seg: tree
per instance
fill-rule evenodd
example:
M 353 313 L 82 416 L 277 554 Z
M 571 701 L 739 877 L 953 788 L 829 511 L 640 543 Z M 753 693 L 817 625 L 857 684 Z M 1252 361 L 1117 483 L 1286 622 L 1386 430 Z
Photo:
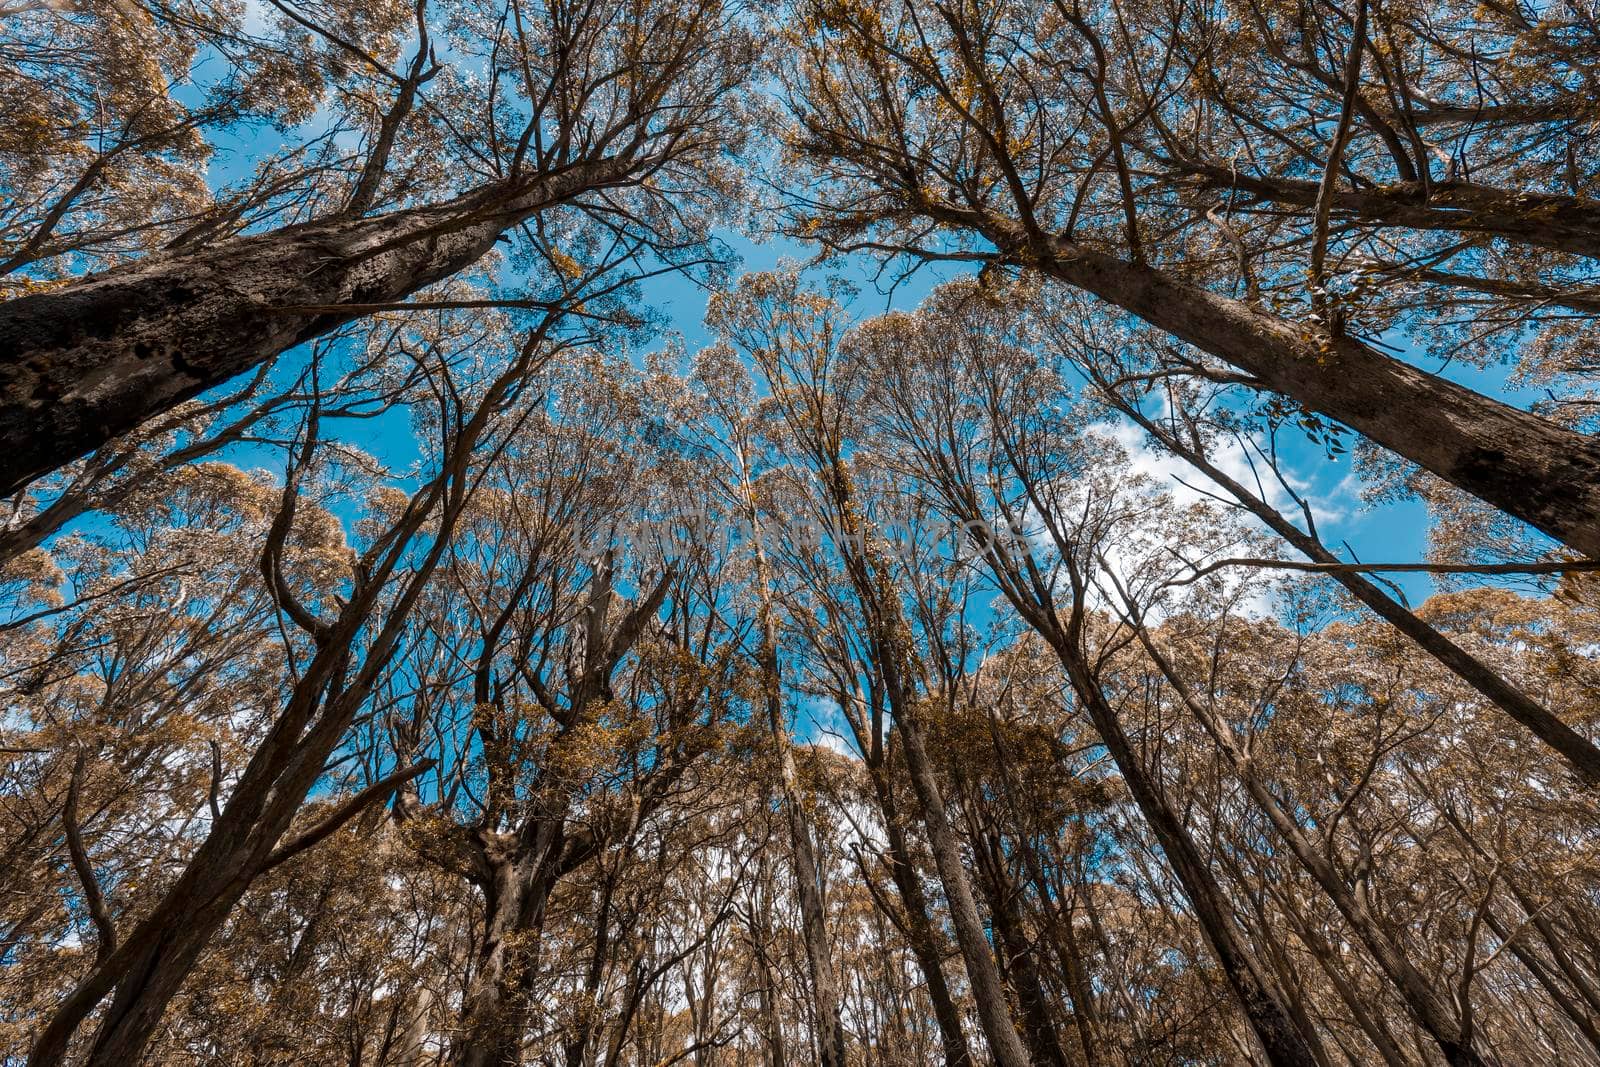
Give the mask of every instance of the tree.
M 557 210 L 569 206 L 633 256 L 650 249 L 671 264 L 694 258 L 690 248 L 705 240 L 703 206 L 718 192 L 720 154 L 738 135 L 727 122 L 728 98 L 742 78 L 751 53 L 736 14 L 718 4 L 664 2 L 481 12 L 451 28 L 457 53 L 488 62 L 494 76 L 479 90 L 460 72 L 435 106 L 422 87 L 440 74 L 426 5 L 416 7 L 414 57 L 404 76 L 389 69 L 401 41 L 394 24 L 365 25 L 360 11 L 335 9 L 325 19 L 282 4 L 284 41 L 253 37 L 227 24 L 135 8 L 131 17 L 181 58 L 213 46 L 240 65 L 241 92 L 307 94 L 292 113 L 305 117 L 323 83 L 250 85 L 254 66 L 280 62 L 300 37 L 322 40 L 335 70 L 355 65 L 367 80 L 395 87 L 352 189 L 328 189 L 322 170 L 297 164 L 238 205 L 207 205 L 185 230 L 169 226 L 140 236 L 149 245 L 166 236 L 168 248 L 120 256 L 111 233 L 94 232 L 96 206 L 64 195 L 23 244 L 60 272 L 79 251 L 105 258 L 91 271 L 6 301 L 0 314 L 6 456 L 0 491 L 6 495 L 172 407 L 360 316 L 403 303 L 416 291 L 474 266 L 509 232 L 530 235 L 519 251 L 563 270 L 575 261 L 559 244 L 574 228 Z M 464 191 L 419 158 L 402 176 L 388 174 L 400 133 L 425 115 L 429 126 L 416 151 L 450 150 L 472 176 Z M 204 118 L 184 113 L 163 76 L 127 107 L 135 113 L 159 103 L 192 142 Z M 227 120 L 288 116 L 230 100 Z M 50 244 L 45 230 L 64 223 L 87 229 L 64 247 Z M 35 68 L 27 80 L 70 97 L 77 91 Z M 25 20 L 34 34 L 49 34 L 58 19 L 49 11 Z M 79 184 L 107 182 L 92 155 Z M 287 201 L 305 216 L 287 225 L 273 222 Z M 18 197 L 19 230 L 36 205 Z M 24 143 L 13 168 L 42 150 Z M 49 124 L 71 125 L 74 103 Z M 175 135 L 162 132 L 146 151 L 165 146 Z M 106 20 L 119 26 L 128 16 L 115 8 Z
M 1599 555 L 1600 448 L 1591 436 L 1415 368 L 1367 341 L 1404 322 L 1412 306 L 1328 295 L 1329 210 L 1337 203 L 1374 227 L 1405 225 L 1403 212 L 1355 209 L 1365 193 L 1333 198 L 1350 131 L 1344 127 L 1294 155 L 1294 166 L 1320 165 L 1327 194 L 1302 195 L 1286 218 L 1258 234 L 1267 248 L 1252 252 L 1215 201 L 1225 180 L 1228 200 L 1252 187 L 1211 168 L 1208 195 L 1189 202 L 1165 163 L 1201 129 L 1212 159 L 1247 155 L 1257 138 L 1274 142 L 1301 104 L 1229 121 L 1214 114 L 1207 94 L 1228 94 L 1204 73 L 1226 30 L 1226 20 L 1168 5 L 1094 13 L 1062 0 L 1048 5 L 897 4 L 885 10 L 832 2 L 806 8 L 809 36 L 796 35 L 784 71 L 793 124 L 788 149 L 815 194 L 796 197 L 796 230 L 843 251 L 865 249 L 922 260 L 954 259 L 1032 270 L 1093 295 L 1200 350 L 1191 370 L 1272 392 L 1364 435 L 1376 444 L 1581 552 Z M 1537 242 L 1543 232 L 1529 217 L 1566 209 L 1566 200 L 1505 196 L 1497 208 L 1450 184 L 1422 214 L 1506 241 Z M 1200 66 L 1201 93 L 1190 93 L 1186 58 Z M 1209 235 L 1219 228 L 1235 242 L 1223 255 Z M 1409 160 L 1433 167 L 1418 136 Z M 1308 247 L 1309 270 L 1297 257 Z

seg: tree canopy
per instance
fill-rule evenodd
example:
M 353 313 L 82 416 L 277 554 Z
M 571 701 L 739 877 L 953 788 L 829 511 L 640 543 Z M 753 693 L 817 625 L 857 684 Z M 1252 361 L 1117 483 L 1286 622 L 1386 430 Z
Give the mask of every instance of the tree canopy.
M 191 1063 L 619 1067 L 1058 1067 L 1600 1064 L 1600 287 L 1600 21 L 1582 4 L 1185 0 L 531 0 L 0 0 L 0 1058 L 37 1067 Z

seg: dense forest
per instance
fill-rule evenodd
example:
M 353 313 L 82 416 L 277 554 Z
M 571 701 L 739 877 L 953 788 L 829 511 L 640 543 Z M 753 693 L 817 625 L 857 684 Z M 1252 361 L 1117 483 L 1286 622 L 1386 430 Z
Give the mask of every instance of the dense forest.
M 0 1061 L 20 1064 L 654 1067 L 1508 1066 L 1600 1063 L 1600 10 L 1573 0 L 0 0 Z

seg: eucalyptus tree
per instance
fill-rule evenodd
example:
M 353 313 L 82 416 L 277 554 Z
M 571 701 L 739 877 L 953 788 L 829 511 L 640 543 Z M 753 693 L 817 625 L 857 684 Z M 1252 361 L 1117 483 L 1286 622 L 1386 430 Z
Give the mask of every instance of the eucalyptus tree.
M 407 619 L 440 564 L 453 532 L 487 464 L 505 446 L 523 420 L 530 379 L 552 355 L 551 314 L 543 325 L 502 343 L 514 345 L 514 355 L 484 377 L 478 359 L 445 348 L 433 353 L 413 410 L 422 434 L 423 464 L 409 489 L 367 481 L 373 492 L 359 547 L 349 546 L 343 529 L 312 504 L 335 500 L 374 475 L 370 467 L 342 463 L 339 449 L 323 448 L 319 414 L 313 406 L 287 460 L 286 476 L 257 525 L 260 588 L 271 608 L 275 649 L 257 731 L 232 768 L 211 761 L 205 832 L 175 860 L 180 872 L 136 903 L 106 905 L 88 863 L 80 865 L 84 894 L 96 916 L 102 948 L 36 1034 L 30 1062 L 55 1063 L 80 1044 L 84 1063 L 123 1063 L 139 1056 L 172 999 L 253 879 L 317 843 L 426 765 L 398 766 L 314 823 L 289 834 L 312 789 L 333 763 L 399 647 Z M 294 568 L 292 551 L 309 525 L 318 530 L 333 558 L 316 571 Z M 92 1039 L 75 1038 L 90 1017 L 96 1021 Z
M 838 250 L 1032 270 L 1089 294 L 1193 347 L 1173 369 L 1248 385 L 1359 433 L 1381 448 L 1584 554 L 1600 554 L 1600 444 L 1571 422 L 1589 411 L 1580 405 L 1547 417 L 1425 371 L 1386 350 L 1391 331 L 1414 325 L 1426 351 L 1451 358 L 1476 326 L 1432 315 L 1436 282 L 1493 294 L 1525 290 L 1524 309 L 1559 303 L 1562 285 L 1529 281 L 1546 262 L 1559 274 L 1593 251 L 1594 207 L 1582 195 L 1594 167 L 1580 137 L 1566 137 L 1586 56 L 1584 20 L 1455 10 L 1439 21 L 1411 8 L 1360 4 L 1355 15 L 1248 4 L 927 3 L 912 0 L 881 6 L 830 1 L 798 5 L 780 68 L 791 114 L 782 171 L 792 190 L 793 230 Z M 1494 357 L 1545 366 L 1539 380 L 1562 377 L 1560 400 L 1570 398 L 1582 360 L 1542 358 L 1563 331 L 1586 338 L 1582 312 L 1534 339 L 1518 320 L 1498 331 Z M 1389 299 L 1379 281 L 1395 265 L 1431 283 Z M 1569 167 L 1541 164 L 1553 141 L 1568 148 Z M 1495 112 L 1494 90 L 1512 107 L 1482 133 L 1478 118 Z M 1553 97 L 1563 105 L 1508 120 L 1520 107 Z M 1507 189 L 1460 180 L 1468 166 L 1480 182 L 1504 171 Z M 1426 100 L 1439 104 L 1432 124 L 1416 124 Z M 1469 267 L 1444 271 L 1454 250 Z M 1572 173 L 1572 190 L 1551 188 Z
M 1184 520 L 1117 475 L 1116 453 L 1093 420 L 1095 409 L 1070 403 L 1066 361 L 1035 359 L 1027 343 L 1040 339 L 1006 311 L 1006 296 L 970 283 L 940 290 L 917 315 L 889 316 L 861 327 L 852 350 L 871 372 L 866 404 L 871 444 L 886 464 L 953 519 L 971 526 L 974 555 L 1015 610 L 1055 650 L 1080 702 L 1157 837 L 1220 962 L 1270 1057 L 1293 1057 L 1296 1038 L 1310 1056 L 1323 1057 L 1320 1031 L 1294 993 L 1294 974 L 1278 973 L 1270 939 L 1237 907 L 1222 873 L 1178 815 L 1193 803 L 1189 790 L 1163 781 L 1161 743 L 1127 733 L 1122 716 L 1151 714 L 1149 681 L 1122 684 L 1117 664 L 1132 650 L 1142 650 L 1181 708 L 1201 727 L 1266 823 L 1331 902 L 1401 1003 L 1448 1062 L 1485 1063 L 1493 1054 L 1476 1032 L 1469 993 L 1440 984 L 1407 935 L 1377 914 L 1336 845 L 1277 795 L 1258 758 L 1195 684 L 1205 671 L 1179 670 L 1152 638 L 1149 615 L 1174 612 L 1180 587 L 1193 594 L 1219 581 L 1220 568 L 1197 568 L 1185 560 L 1243 556 L 1270 567 L 1253 535 Z M 1208 459 L 1196 432 L 1169 437 L 1155 421 L 1123 402 L 1120 409 L 1207 474 L 1277 533 L 1286 521 Z M 1442 665 L 1503 709 L 1498 690 L 1480 681 L 1486 671 L 1505 689 L 1511 684 L 1430 625 L 1414 617 L 1400 632 L 1431 636 L 1417 643 Z M 1137 368 L 1090 369 L 1092 383 L 1115 396 L 1112 384 L 1138 380 Z M 1264 990 L 1278 1017 L 1261 1019 L 1251 989 Z M 1590 743 L 1548 710 L 1542 714 L 1583 747 Z M 1287 1031 L 1291 1045 L 1274 1047 Z
M 70 10 L 46 4 L 6 19 L 3 63 L 19 135 L 0 148 L 7 206 L 0 229 L 12 297 L 0 305 L 4 452 L 0 491 L 6 495 L 174 406 L 357 318 L 406 303 L 413 292 L 471 268 L 508 241 L 507 300 L 539 305 L 540 293 L 522 293 L 511 271 L 568 272 L 609 244 L 672 265 L 701 259 L 709 220 L 720 216 L 737 181 L 724 158 L 744 135 L 731 100 L 754 54 L 741 11 L 712 0 L 581 4 L 426 4 L 274 6 L 257 21 L 243 8 L 125 4 Z M 264 123 L 292 132 L 236 190 L 208 190 L 202 166 Z M 602 231 L 598 251 L 574 231 L 580 218 Z
M 549 899 L 561 879 L 637 834 L 666 800 L 691 782 L 694 760 L 715 747 L 732 715 L 738 619 L 719 621 L 722 596 L 716 556 L 680 522 L 682 482 L 650 439 L 646 394 L 638 372 L 595 351 L 582 349 L 553 365 L 542 382 L 541 406 L 521 420 L 515 437 L 486 470 L 419 618 L 429 637 L 417 644 L 416 684 L 429 694 L 394 719 L 395 747 L 412 760 L 429 751 L 440 770 L 426 798 L 411 784 L 396 809 L 424 856 L 475 886 L 484 909 L 472 983 L 464 993 L 450 1059 L 459 1064 L 502 1064 L 521 1055 Z
M 992 1056 L 1006 1067 L 1028 1063 L 1028 1053 L 1014 1023 L 936 774 L 926 748 L 928 697 L 923 691 L 905 607 L 882 532 L 866 509 L 848 451 L 854 438 L 852 407 L 860 384 L 839 351 L 844 322 L 838 303 L 823 294 L 806 290 L 795 271 L 750 275 L 712 311 L 714 320 L 737 349 L 747 353 L 765 379 L 798 492 L 788 494 L 835 556 L 851 602 L 846 606 L 903 744 L 908 771 L 939 876 L 950 906 L 951 920 Z

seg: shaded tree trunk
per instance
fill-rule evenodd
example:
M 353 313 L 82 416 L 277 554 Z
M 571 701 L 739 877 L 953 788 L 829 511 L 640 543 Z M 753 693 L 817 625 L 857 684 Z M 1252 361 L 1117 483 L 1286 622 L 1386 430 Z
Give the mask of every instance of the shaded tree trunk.
M 1045 626 L 1040 631 L 1060 659 L 1078 696 L 1168 860 L 1195 913 L 1195 917 L 1258 1040 L 1274 1067 L 1316 1067 L 1317 1061 L 1306 1036 L 1301 1033 L 1231 916 L 1231 907 L 1205 861 L 1159 787 L 1145 769 L 1124 732 L 1115 711 L 1106 700 L 1083 658 L 1071 647 L 1074 637 Z M 1038 611 L 1027 612 L 1037 619 Z
M 366 218 L 339 217 L 233 239 L 197 250 L 162 253 L 55 290 L 0 303 L 0 497 L 12 494 L 32 480 L 136 427 L 140 422 L 363 314 L 362 305 L 393 303 L 478 261 L 508 226 L 593 188 L 621 181 L 631 166 L 617 159 L 578 164 L 529 181 L 477 190 L 444 204 L 402 210 Z
M 1050 235 L 1028 235 L 1017 225 L 964 210 L 931 210 L 933 217 L 982 232 L 1014 261 L 1101 298 L 1250 375 L 1261 388 L 1287 396 L 1308 409 L 1346 425 L 1399 456 L 1585 554 L 1600 557 L 1600 438 L 1578 433 L 1418 369 L 1343 335 L 1318 339 L 1308 330 L 1239 301 L 1184 283 L 1151 266 L 1125 261 Z
M 943 971 L 942 958 L 929 915 L 929 907 L 919 874 L 911 861 L 904 825 L 888 784 L 874 768 L 871 775 L 886 829 L 888 867 L 904 910 L 905 936 L 922 973 L 940 1034 L 947 1067 L 970 1067 L 971 1055 L 961 1023 L 960 1013 L 955 1004 Z
M 996 1064 L 1000 1067 L 1029 1067 L 1029 1055 L 1014 1023 L 997 966 L 980 917 L 960 851 L 959 841 L 946 813 L 944 799 L 926 751 L 919 723 L 897 708 L 896 727 L 903 739 L 908 768 L 929 836 L 929 846 L 948 899 L 959 948 L 966 966 L 975 1005 Z
M 1033 1064 L 1045 1067 L 1067 1067 L 1067 1060 L 1056 1033 L 1048 999 L 1035 964 L 1032 948 L 1023 928 L 1023 918 L 1017 902 L 1018 889 L 1006 870 L 1000 841 L 986 832 L 973 846 L 982 849 L 984 854 L 980 863 L 984 876 L 981 883 L 988 901 L 991 921 L 999 946 L 1003 951 L 1009 983 L 1015 992 Z
M 537 976 L 539 944 L 547 902 L 558 875 L 556 868 L 564 836 L 560 820 L 542 820 L 533 835 L 533 847 L 520 850 L 521 855 L 490 858 L 490 876 L 482 886 L 486 900 L 485 926 L 476 951 L 477 969 L 465 993 L 458 1032 L 450 1052 L 450 1062 L 458 1067 L 499 1067 L 520 1062 L 528 990 Z

